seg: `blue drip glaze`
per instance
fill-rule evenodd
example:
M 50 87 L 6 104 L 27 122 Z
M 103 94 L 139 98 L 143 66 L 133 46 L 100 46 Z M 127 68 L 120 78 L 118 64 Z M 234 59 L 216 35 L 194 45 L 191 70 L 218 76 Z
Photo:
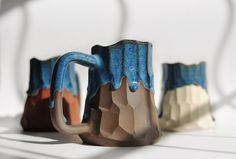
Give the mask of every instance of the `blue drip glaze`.
M 152 58 L 152 47 L 151 43 L 131 40 L 124 40 L 112 45 L 105 47 L 97 45 L 92 48 L 92 54 L 100 56 L 103 62 L 103 70 L 97 69 L 89 69 L 89 79 L 87 99 L 86 98 L 84 117 L 83 115 L 83 120 L 89 119 L 90 113 L 90 106 L 91 98 L 94 97 L 101 85 L 109 83 L 111 84 L 112 90 L 116 90 L 120 88 L 123 77 L 127 77 L 129 85 L 129 89 L 133 92 L 137 91 L 139 88 L 139 83 L 141 80 L 145 88 L 149 90 L 154 91 L 153 84 Z M 96 79 L 103 78 L 102 83 Z
M 102 67 L 102 63 L 100 61 L 99 57 L 88 55 L 82 53 L 76 52 L 70 52 L 60 57 L 56 63 L 53 72 L 51 85 L 50 96 L 50 102 L 49 106 L 52 110 L 54 107 L 54 95 L 55 91 L 62 92 L 64 86 L 63 84 L 67 82 L 67 79 L 65 77 L 67 68 L 72 64 L 72 62 L 80 63 L 82 65 L 90 67 L 91 69 L 94 67 Z
M 164 88 L 165 92 L 169 90 L 172 90 L 186 85 L 190 85 L 192 84 L 201 86 L 203 89 L 207 90 L 206 77 L 206 66 L 205 62 L 201 62 L 201 63 L 193 65 L 187 65 L 179 63 L 171 64 L 163 64 L 164 72 Z
M 28 95 L 30 96 L 34 96 L 38 94 L 39 90 L 49 88 L 51 81 L 51 77 L 54 66 L 58 58 L 59 57 L 55 57 L 44 61 L 41 61 L 35 58 L 32 58 L 30 61 L 30 77 L 29 88 L 27 92 Z M 65 79 L 63 84 L 63 88 L 66 88 L 69 92 L 73 93 L 73 95 L 77 96 L 79 92 L 79 83 L 77 74 L 76 74 L 73 66 L 71 64 L 66 71 Z
M 62 91 L 61 82 L 65 80 L 64 77 L 64 70 L 70 62 L 75 62 L 89 67 L 89 74 L 88 91 L 86 100 L 85 105 L 85 110 L 83 120 L 89 119 L 90 113 L 90 104 L 91 100 L 95 95 L 99 89 L 101 85 L 105 84 L 110 83 L 113 90 L 120 88 L 123 77 L 127 77 L 129 84 L 130 90 L 134 92 L 139 89 L 139 81 L 143 81 L 142 82 L 145 88 L 154 91 L 153 84 L 152 57 L 152 47 L 151 43 L 131 40 L 124 40 L 112 45 L 105 47 L 97 45 L 92 48 L 92 55 L 89 55 L 77 52 L 71 52 L 64 55 L 60 58 L 56 64 L 53 74 L 52 86 L 51 93 L 51 102 L 50 107 L 54 108 L 53 94 L 56 90 L 60 92 Z

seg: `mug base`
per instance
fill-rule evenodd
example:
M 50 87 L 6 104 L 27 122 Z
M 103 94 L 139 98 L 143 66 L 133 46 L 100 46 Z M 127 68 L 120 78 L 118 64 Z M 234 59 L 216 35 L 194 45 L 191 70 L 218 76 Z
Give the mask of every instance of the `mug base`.
M 104 137 L 100 135 L 82 134 L 80 135 L 79 135 L 82 140 L 84 144 L 93 145 L 101 146 L 118 147 L 129 147 L 140 146 L 151 145 L 157 142 L 160 138 L 160 135 L 158 138 L 150 140 L 145 140 L 131 139 L 128 141 L 120 141 L 107 138 Z

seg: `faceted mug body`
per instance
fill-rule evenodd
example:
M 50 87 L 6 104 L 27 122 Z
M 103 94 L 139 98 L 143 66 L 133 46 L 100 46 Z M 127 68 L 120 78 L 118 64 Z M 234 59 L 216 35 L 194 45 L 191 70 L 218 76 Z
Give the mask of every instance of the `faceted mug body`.
M 163 130 L 178 131 L 198 129 L 205 129 L 213 127 L 213 119 L 211 114 L 210 105 L 210 101 L 207 90 L 206 81 L 206 77 L 205 62 L 200 62 L 202 63 L 191 65 L 185 65 L 180 63 L 170 64 L 163 64 L 164 80 L 163 97 L 162 99 L 160 121 L 161 127 Z
M 52 120 L 56 128 L 63 133 L 68 134 L 79 134 L 83 141 L 85 143 L 108 146 L 135 146 L 152 144 L 160 138 L 160 130 L 158 122 L 158 117 L 154 101 L 152 63 L 151 53 L 151 44 L 147 42 L 142 42 L 130 40 L 123 40 L 113 45 L 105 47 L 96 45 L 92 49 L 92 55 L 87 55 L 80 53 L 70 53 L 66 54 L 59 59 L 53 74 L 54 78 L 53 87 L 51 91 L 51 112 Z M 65 76 L 61 73 L 68 63 L 73 62 L 71 61 L 90 67 L 89 72 L 88 90 L 82 124 L 75 126 L 71 126 L 64 123 L 60 115 L 62 111 L 60 80 Z

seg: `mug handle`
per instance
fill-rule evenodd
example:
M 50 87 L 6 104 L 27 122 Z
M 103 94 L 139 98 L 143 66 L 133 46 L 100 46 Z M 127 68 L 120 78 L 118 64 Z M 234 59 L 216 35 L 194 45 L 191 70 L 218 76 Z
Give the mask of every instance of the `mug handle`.
M 69 63 L 74 62 L 90 68 L 95 68 L 100 67 L 102 66 L 102 62 L 101 58 L 97 55 L 88 55 L 83 53 L 77 52 L 69 52 L 59 58 L 55 65 L 53 72 L 51 85 L 50 96 L 50 113 L 52 122 L 55 128 L 60 132 L 64 134 L 75 134 L 88 133 L 92 131 L 93 125 L 92 127 L 90 123 L 83 123 L 76 125 L 68 125 L 65 123 L 65 119 L 63 113 L 63 98 L 62 94 L 63 90 L 63 82 L 65 74 L 66 71 L 69 64 Z

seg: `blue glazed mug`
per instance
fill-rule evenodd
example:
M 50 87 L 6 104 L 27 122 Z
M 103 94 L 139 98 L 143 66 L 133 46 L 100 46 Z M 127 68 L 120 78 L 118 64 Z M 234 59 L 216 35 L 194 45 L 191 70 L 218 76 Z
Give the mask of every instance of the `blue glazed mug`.
M 208 95 L 206 79 L 206 66 L 205 62 L 199 62 L 201 63 L 188 65 L 180 63 L 167 64 L 163 64 L 163 71 L 164 75 L 163 86 L 163 95 L 161 107 L 160 122 L 162 130 L 180 131 L 187 130 L 200 129 L 204 129 L 213 127 L 213 122 L 210 109 L 210 100 Z
M 51 77 L 53 70 L 55 64 L 58 58 L 59 57 L 55 57 L 45 60 L 40 60 L 33 57 L 30 61 L 30 73 L 29 88 L 27 92 L 27 97 L 25 103 L 24 111 L 21 120 L 21 124 L 23 129 L 27 131 L 55 131 L 51 121 L 50 113 L 50 109 L 48 108 L 50 95 L 50 89 Z M 80 123 L 80 97 L 79 80 L 74 68 L 73 65 L 69 65 L 66 71 L 65 79 L 63 83 L 63 90 L 64 112 L 65 118 L 67 122 L 73 125 L 76 125 Z
M 57 61 L 53 72 L 51 94 L 51 102 L 50 106 L 51 110 L 51 119 L 56 129 L 61 132 L 67 134 L 78 134 L 82 139 L 84 143 L 108 146 L 132 146 L 152 144 L 159 139 L 160 133 L 158 118 L 154 101 L 153 82 L 152 59 L 152 45 L 148 42 L 143 42 L 131 40 L 124 40 L 112 45 L 104 47 L 97 45 L 92 48 L 92 55 L 76 52 L 71 52 L 64 55 Z M 73 62 L 89 67 L 89 80 L 82 124 L 75 126 L 69 125 L 64 121 L 62 113 L 63 112 L 62 99 L 62 85 L 65 75 L 65 71 L 68 65 Z

